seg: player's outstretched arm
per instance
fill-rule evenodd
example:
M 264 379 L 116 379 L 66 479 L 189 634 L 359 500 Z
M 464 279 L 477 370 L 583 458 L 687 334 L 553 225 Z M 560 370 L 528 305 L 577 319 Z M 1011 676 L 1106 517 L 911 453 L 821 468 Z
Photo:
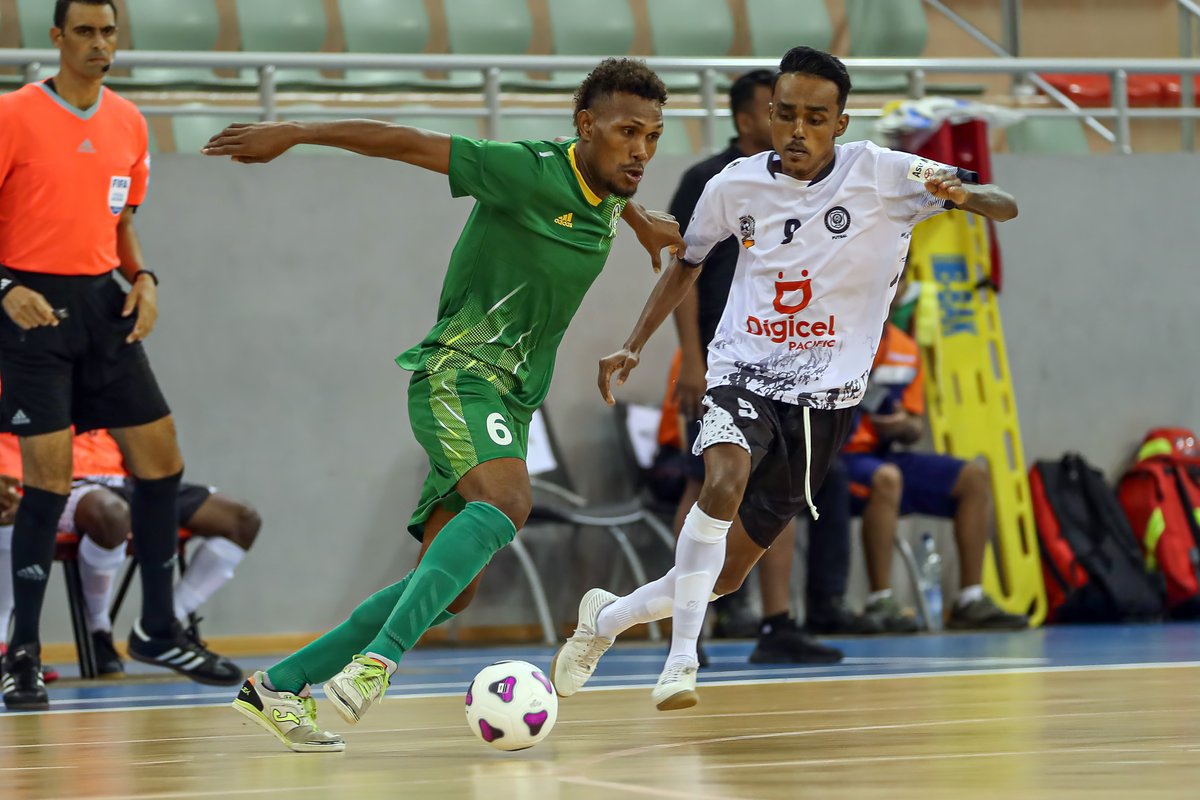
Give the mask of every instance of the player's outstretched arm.
M 640 360 L 640 353 L 646 342 L 689 292 L 701 270 L 701 266 L 688 265 L 676 257 L 657 283 L 645 305 L 632 333 L 621 350 L 602 359 L 599 364 L 598 385 L 602 396 L 608 405 L 615 404 L 610 385 L 615 373 L 617 386 L 622 385 Z
M 661 272 L 661 253 L 663 249 L 668 249 L 672 255 L 683 258 L 686 248 L 676 218 L 668 213 L 649 210 L 634 201 L 628 201 L 622 214 L 623 219 L 633 229 L 642 245 L 650 253 L 653 272 L 657 273 Z
M 213 137 L 201 151 L 208 156 L 228 156 L 241 163 L 268 163 L 294 146 L 306 144 L 336 147 L 370 157 L 386 158 L 405 162 L 442 174 L 449 174 L 451 136 L 442 133 L 370 120 L 346 120 L 329 122 L 315 122 L 235 123 Z
M 1014 197 L 996 185 L 978 185 L 964 184 L 954 171 L 940 170 L 924 183 L 926 190 L 939 199 L 952 201 L 959 208 L 1002 222 L 1015 218 L 1019 212 Z

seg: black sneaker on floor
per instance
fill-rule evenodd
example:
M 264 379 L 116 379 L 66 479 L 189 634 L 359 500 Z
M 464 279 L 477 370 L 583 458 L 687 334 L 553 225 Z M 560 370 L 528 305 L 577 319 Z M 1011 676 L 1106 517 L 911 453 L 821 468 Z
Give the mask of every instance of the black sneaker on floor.
M 3 699 L 5 707 L 11 711 L 36 710 L 47 710 L 49 706 L 48 694 L 44 684 L 40 659 L 40 645 L 35 642 L 11 647 L 3 658 Z
M 1028 620 L 1025 616 L 1006 612 L 995 604 L 989 597 L 985 596 L 964 605 L 955 604 L 945 624 L 948 629 L 967 630 L 1025 630 L 1028 626 Z
M 98 676 L 107 679 L 114 679 L 123 678 L 125 673 L 123 662 L 115 649 L 111 631 L 98 631 L 91 633 L 94 658 Z
M 756 647 L 749 657 L 750 663 L 812 663 L 827 664 L 840 662 L 843 658 L 842 651 L 822 644 L 804 633 L 791 618 L 781 624 L 764 624 L 760 633 Z
M 190 639 L 178 621 L 173 622 L 169 637 L 150 637 L 143 632 L 139 619 L 131 631 L 128 642 L 128 651 L 131 658 L 141 662 L 174 670 L 196 682 L 209 685 L 228 686 L 240 684 L 244 678 L 242 670 L 230 661 L 207 649 L 203 644 Z
M 818 598 L 811 598 L 806 610 L 805 629 L 810 632 L 821 634 L 844 634 L 867 635 L 881 633 L 883 629 L 877 621 L 863 614 L 855 613 L 847 604 L 843 596 L 827 596 Z

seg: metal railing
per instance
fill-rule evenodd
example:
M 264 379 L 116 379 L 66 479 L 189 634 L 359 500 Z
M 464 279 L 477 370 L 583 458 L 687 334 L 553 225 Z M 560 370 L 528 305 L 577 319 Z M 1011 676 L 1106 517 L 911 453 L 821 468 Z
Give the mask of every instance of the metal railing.
M 417 71 L 478 71 L 482 78 L 481 105 L 476 108 L 438 108 L 437 115 L 481 117 L 486 120 L 488 135 L 495 135 L 501 116 L 558 116 L 564 112 L 558 108 L 505 105 L 501 76 L 506 71 L 529 72 L 586 71 L 597 65 L 596 57 L 560 56 L 475 56 L 416 54 L 403 55 L 128 51 L 120 54 L 118 67 L 161 67 L 256 70 L 258 105 L 237 109 L 269 121 L 279 117 L 277 69 Z M 1130 108 L 1126 91 L 1129 74 L 1180 74 L 1187 89 L 1200 71 L 1200 61 L 1193 59 L 1031 59 L 1006 57 L 965 59 L 845 59 L 847 67 L 857 73 L 907 74 L 910 98 L 924 97 L 927 76 L 948 73 L 983 75 L 1032 75 L 1036 73 L 1105 74 L 1112 79 L 1112 106 L 1084 110 L 1047 85 L 1047 90 L 1064 108 L 1021 108 L 1030 117 L 1079 117 L 1112 144 L 1116 153 L 1130 153 L 1130 122 L 1135 119 L 1174 119 L 1191 122 L 1200 117 L 1189 91 L 1184 91 L 1181 108 Z M 729 115 L 723 97 L 718 97 L 718 77 L 762 68 L 775 69 L 778 63 L 775 59 L 647 57 L 646 64 L 661 75 L 690 74 L 700 76 L 699 108 L 684 108 L 668 105 L 663 114 L 668 117 L 688 117 L 704 119 L 703 144 L 710 151 L 720 142 L 719 120 Z M 429 115 L 429 107 L 330 104 L 304 110 L 304 116 L 384 116 Z M 23 67 L 27 80 L 34 80 L 43 65 L 57 64 L 57 50 L 0 49 L 0 66 Z M 229 108 L 211 104 L 142 105 L 141 110 L 148 115 L 208 114 Z M 878 112 L 851 110 L 855 116 L 878 116 Z M 1113 131 L 1099 122 L 1113 119 Z M 337 90 L 337 82 L 329 82 L 328 89 Z

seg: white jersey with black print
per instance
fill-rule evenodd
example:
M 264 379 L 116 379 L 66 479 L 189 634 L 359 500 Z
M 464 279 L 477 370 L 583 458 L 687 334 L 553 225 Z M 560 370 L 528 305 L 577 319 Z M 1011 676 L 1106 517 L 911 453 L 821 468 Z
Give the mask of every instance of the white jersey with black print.
M 700 263 L 717 243 L 733 234 L 742 244 L 731 290 L 708 355 L 708 386 L 736 385 L 770 399 L 817 408 L 841 408 L 856 405 L 862 397 L 898 280 L 906 260 L 912 226 L 952 206 L 926 192 L 924 182 L 945 164 L 863 142 L 836 145 L 833 163 L 813 181 L 801 181 L 783 174 L 778 155 L 770 151 L 735 161 L 707 183 L 685 234 L 687 262 Z M 957 171 L 964 180 L 978 180 L 971 172 Z

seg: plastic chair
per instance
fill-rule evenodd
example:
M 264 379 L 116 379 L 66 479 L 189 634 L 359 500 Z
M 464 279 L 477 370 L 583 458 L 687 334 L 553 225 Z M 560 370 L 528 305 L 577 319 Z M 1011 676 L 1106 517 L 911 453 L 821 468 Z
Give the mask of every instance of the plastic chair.
M 29 49 L 47 49 L 53 46 L 48 32 L 53 26 L 53 4 L 40 0 L 16 0 L 18 26 L 21 38 L 21 47 Z M 34 80 L 43 80 L 56 74 L 58 65 L 57 58 L 53 63 L 43 64 Z M 24 83 L 23 77 L 19 83 Z
M 175 0 L 126 0 L 128 19 L 134 48 L 145 50 L 172 51 L 210 51 L 215 49 L 219 35 L 220 23 L 219 13 L 214 0 L 191 0 L 183 4 Z M 204 68 L 158 67 L 139 67 L 132 70 L 132 83 L 171 87 L 184 87 L 213 84 L 215 77 L 212 71 Z
M 850 33 L 850 58 L 918 58 L 924 53 L 929 33 L 925 9 L 921 0 L 845 0 L 847 25 Z M 908 76 L 903 73 L 851 73 L 854 91 L 868 93 L 906 94 L 909 86 Z M 980 94 L 984 88 L 981 84 L 939 84 L 929 87 L 931 91 L 959 94 Z
M 751 43 L 751 54 L 756 57 L 781 58 L 785 52 L 797 45 L 805 45 L 826 51 L 830 49 L 834 35 L 833 26 L 824 0 L 745 0 Z
M 635 34 L 635 24 L 632 12 L 627 2 L 599 3 L 588 0 L 553 0 L 548 7 L 553 40 L 554 52 L 559 55 L 595 55 L 598 61 L 607 56 L 618 56 L 630 52 Z M 549 80 L 544 82 L 548 88 L 572 90 L 586 77 L 587 72 L 561 72 L 554 72 Z
M 241 48 L 243 52 L 292 52 L 315 53 L 320 52 L 327 34 L 327 20 L 322 0 L 237 0 L 237 15 L 241 36 Z M 276 71 L 276 80 L 279 85 L 320 85 L 329 83 L 316 69 L 281 69 Z M 243 70 L 243 80 L 257 80 L 255 70 Z
M 734 25 L 726 0 L 653 0 L 646 4 L 650 20 L 652 41 L 655 55 L 662 56 L 722 57 L 728 55 L 733 43 Z M 665 73 L 662 77 L 672 91 L 697 91 L 700 86 L 700 76 L 686 73 Z M 720 76 L 718 83 L 723 90 L 730 84 L 727 76 Z
M 469 55 L 491 54 L 502 55 L 522 55 L 528 52 L 533 34 L 532 21 L 527 0 L 444 0 L 445 12 L 448 29 L 449 51 L 456 54 Z M 477 89 L 483 84 L 482 73 L 473 71 L 451 71 L 446 79 L 452 88 Z M 531 82 L 524 72 L 509 70 L 501 72 L 502 85 L 525 85 Z
M 259 122 L 258 116 L 230 114 L 176 115 L 171 118 L 171 124 L 175 146 L 174 153 L 193 155 L 200 155 L 200 150 L 213 136 L 234 122 Z
M 1084 155 L 1091 151 L 1083 125 L 1075 118 L 1043 118 L 1029 117 L 1005 129 L 1008 151 L 1014 153 L 1054 154 L 1059 155 Z
M 1042 78 L 1081 107 L 1109 107 L 1112 103 L 1111 79 L 1108 75 L 1090 74 L 1040 74 Z M 1180 76 L 1132 74 L 1127 78 L 1127 102 L 1132 107 L 1153 107 L 1171 104 L 1167 96 L 1174 90 L 1174 104 L 1178 104 Z
M 425 51 L 430 31 L 430 23 L 423 0 L 340 0 L 339 5 L 347 52 L 400 54 L 421 53 Z M 344 82 L 360 88 L 434 87 L 438 82 L 429 80 L 418 70 L 404 70 L 396 71 L 358 69 L 345 71 Z

